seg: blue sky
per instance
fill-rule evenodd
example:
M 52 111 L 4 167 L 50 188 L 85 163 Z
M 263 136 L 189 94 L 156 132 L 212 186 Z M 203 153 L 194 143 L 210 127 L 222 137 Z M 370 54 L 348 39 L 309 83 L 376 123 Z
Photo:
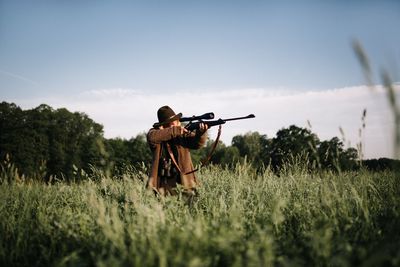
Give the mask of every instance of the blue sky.
M 383 67 L 389 70 L 394 81 L 399 81 L 400 65 L 400 1 L 182 1 L 107 1 L 63 0 L 41 1 L 0 0 L 0 100 L 13 101 L 26 108 L 35 106 L 43 102 L 57 106 L 76 108 L 88 113 L 105 126 L 105 135 L 129 137 L 125 134 L 113 131 L 106 120 L 111 115 L 98 115 L 84 105 L 72 106 L 83 95 L 99 92 L 116 97 L 108 99 L 115 102 L 127 92 L 137 92 L 142 98 L 131 98 L 135 102 L 158 94 L 166 98 L 171 94 L 226 92 L 226 97 L 219 95 L 233 114 L 235 109 L 229 106 L 229 93 L 257 89 L 284 95 L 288 92 L 329 92 L 334 89 L 360 86 L 366 83 L 351 46 L 352 40 L 358 39 L 369 56 L 375 74 Z M 133 135 L 147 128 L 127 128 Z M 275 132 L 281 127 L 289 126 L 282 124 L 270 130 Z M 158 106 L 147 106 L 155 113 Z M 379 75 L 375 75 L 374 81 L 380 83 Z M 150 117 L 148 125 L 153 123 L 154 117 Z M 252 111 L 239 110 L 246 115 Z M 332 131 L 329 136 L 334 136 L 338 133 Z M 202 113 L 186 108 L 189 112 Z M 182 110 L 186 107 L 176 103 Z M 302 122 L 308 120 L 305 114 Z
M 400 61 L 400 33 L 400 1 L 394 1 L 76 1 L 39 1 L 0 0 L 0 67 L 1 97 L 53 94 L 63 92 L 75 93 L 84 90 L 111 88 L 128 88 L 147 91 L 171 90 L 265 88 L 275 87 L 305 89 L 328 89 L 362 84 L 364 81 L 357 61 L 351 48 L 351 39 L 358 39 L 364 46 L 374 66 L 390 66 Z M 23 77 L 28 80 L 22 80 L 7 74 Z

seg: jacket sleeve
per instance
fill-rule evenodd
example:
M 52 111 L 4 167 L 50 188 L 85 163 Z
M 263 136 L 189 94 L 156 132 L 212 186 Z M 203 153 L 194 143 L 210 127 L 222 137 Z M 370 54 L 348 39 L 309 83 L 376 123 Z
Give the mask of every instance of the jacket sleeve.
M 186 137 L 182 137 L 182 145 L 190 149 L 198 149 L 204 146 L 207 140 L 208 134 L 207 136 L 207 131 L 205 132 L 201 132 L 197 130 L 196 131 L 196 132 Z
M 153 147 L 157 144 L 159 144 L 162 142 L 168 141 L 177 137 L 181 136 L 181 127 L 179 126 L 175 126 L 177 127 L 173 127 L 162 129 L 158 129 L 154 128 L 150 129 L 147 135 L 147 141 L 150 146 Z

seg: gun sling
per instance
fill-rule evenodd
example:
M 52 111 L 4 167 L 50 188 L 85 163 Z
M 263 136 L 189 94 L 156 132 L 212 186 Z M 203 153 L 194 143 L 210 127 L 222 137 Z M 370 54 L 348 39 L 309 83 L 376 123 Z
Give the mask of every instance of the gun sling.
M 206 165 L 210 161 L 211 157 L 215 150 L 217 146 L 221 135 L 222 129 L 222 125 L 219 125 L 218 132 L 216 140 L 215 140 L 211 150 L 207 156 L 201 161 L 201 165 L 202 167 Z M 184 175 L 190 174 L 194 172 L 198 171 L 198 168 L 195 169 L 186 173 L 183 172 L 180 168 L 176 160 L 169 143 L 166 143 L 167 150 L 172 161 L 175 166 L 180 173 Z

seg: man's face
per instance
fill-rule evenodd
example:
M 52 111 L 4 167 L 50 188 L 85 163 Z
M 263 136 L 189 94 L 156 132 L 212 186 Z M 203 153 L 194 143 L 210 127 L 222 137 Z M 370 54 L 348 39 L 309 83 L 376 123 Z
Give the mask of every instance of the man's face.
M 173 121 L 166 125 L 162 126 L 160 126 L 160 130 L 161 129 L 169 128 L 175 126 L 181 126 L 181 122 L 178 120 L 174 120 L 176 121 Z
M 169 125 L 169 127 L 176 126 L 181 126 L 181 122 L 178 120 L 174 120 L 176 121 L 172 121 Z

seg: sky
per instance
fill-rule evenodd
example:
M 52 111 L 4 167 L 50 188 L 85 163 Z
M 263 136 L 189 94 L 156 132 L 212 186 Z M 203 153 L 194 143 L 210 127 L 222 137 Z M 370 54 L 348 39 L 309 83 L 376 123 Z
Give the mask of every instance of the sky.
M 163 1 L 120 1 L 60 0 L 44 1 L 0 0 L 0 101 L 13 102 L 26 109 L 45 103 L 55 108 L 65 107 L 72 111 L 84 112 L 104 127 L 104 135 L 108 138 L 118 137 L 130 138 L 147 131 L 157 119 L 156 112 L 161 105 L 169 105 L 176 111 L 188 116 L 213 111 L 218 118 L 236 117 L 254 113 L 257 118 L 244 122 L 233 122 L 223 128 L 222 140 L 228 145 L 234 135 L 256 130 L 272 138 L 279 129 L 295 124 L 301 127 L 310 127 L 323 141 L 338 135 L 348 147 L 363 142 L 365 158 L 393 156 L 393 118 L 380 75 L 383 69 L 388 72 L 399 93 L 400 69 L 400 1 L 206 1 L 177 0 Z M 369 88 L 351 44 L 356 40 L 361 44 L 369 59 L 375 89 Z M 359 135 L 363 109 L 367 109 L 366 126 Z M 212 130 L 209 138 L 215 137 L 216 133 Z

